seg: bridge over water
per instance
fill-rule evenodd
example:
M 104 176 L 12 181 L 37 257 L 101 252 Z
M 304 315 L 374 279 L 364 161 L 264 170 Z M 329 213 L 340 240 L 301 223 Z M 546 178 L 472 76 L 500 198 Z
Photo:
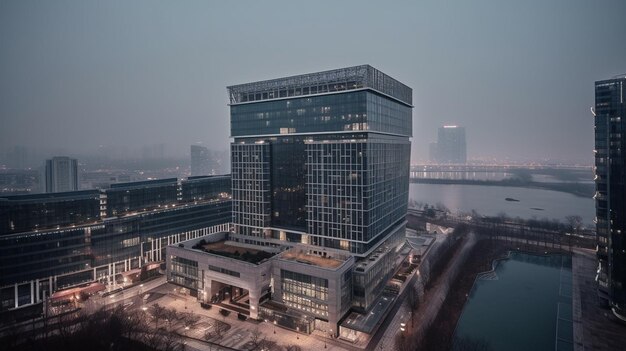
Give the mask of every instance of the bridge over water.
M 411 179 L 435 179 L 458 180 L 478 180 L 497 181 L 513 177 L 536 181 L 555 182 L 564 182 L 591 181 L 593 178 L 593 169 L 591 166 L 553 165 L 522 165 L 482 164 L 416 164 L 410 166 L 410 175 Z

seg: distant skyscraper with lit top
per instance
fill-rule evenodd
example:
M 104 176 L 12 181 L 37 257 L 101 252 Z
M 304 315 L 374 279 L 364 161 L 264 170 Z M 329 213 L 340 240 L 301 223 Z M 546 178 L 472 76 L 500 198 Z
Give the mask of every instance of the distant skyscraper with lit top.
M 595 168 L 596 192 L 595 196 L 596 208 L 597 252 L 599 263 L 597 279 L 600 296 L 607 300 L 615 316 L 626 321 L 626 156 L 625 152 L 626 128 L 626 74 L 609 80 L 597 81 L 595 85 Z
M 438 139 L 436 143 L 431 143 L 429 150 L 430 161 L 433 162 L 445 164 L 465 164 L 467 160 L 466 141 L 465 128 L 454 125 L 446 125 L 438 129 Z

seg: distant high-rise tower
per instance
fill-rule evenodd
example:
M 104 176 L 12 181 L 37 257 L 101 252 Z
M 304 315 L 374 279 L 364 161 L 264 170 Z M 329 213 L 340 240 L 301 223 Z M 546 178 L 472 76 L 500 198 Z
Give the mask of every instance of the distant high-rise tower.
M 438 139 L 437 143 L 431 143 L 429 153 L 430 151 L 430 161 L 440 163 L 465 164 L 467 160 L 466 145 L 465 128 L 452 125 L 447 125 L 438 129 Z
M 626 143 L 626 75 L 607 80 L 595 82 L 595 168 L 596 190 L 595 198 L 596 204 L 596 226 L 597 232 L 599 268 L 597 278 L 600 296 L 607 299 L 614 314 L 626 322 L 626 157 L 625 153 Z
M 45 191 L 49 193 L 71 191 L 78 190 L 78 173 L 77 160 L 66 157 L 53 157 L 52 159 L 46 160 L 45 169 Z
M 215 174 L 214 170 L 212 166 L 212 160 L 210 151 L 206 147 L 195 145 L 191 145 L 191 176 L 210 175 Z

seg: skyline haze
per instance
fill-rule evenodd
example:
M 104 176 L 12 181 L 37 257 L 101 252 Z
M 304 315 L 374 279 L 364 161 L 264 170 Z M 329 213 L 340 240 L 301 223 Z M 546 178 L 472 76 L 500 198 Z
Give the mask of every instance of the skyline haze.
M 1 152 L 19 144 L 30 148 L 62 151 L 68 154 L 97 153 L 99 148 L 139 150 L 146 145 L 164 144 L 171 156 L 186 157 L 190 145 L 199 142 L 216 151 L 229 147 L 228 97 L 224 87 L 244 82 L 369 63 L 413 87 L 414 115 L 412 163 L 428 160 L 428 144 L 436 139 L 437 126 L 456 123 L 467 127 L 468 159 L 553 160 L 591 164 L 593 159 L 593 119 L 589 110 L 594 100 L 593 82 L 626 72 L 626 46 L 619 44 L 619 33 L 626 33 L 626 3 L 619 1 L 568 1 L 505 3 L 489 1 L 471 3 L 399 2 L 392 6 L 367 2 L 315 3 L 184 3 L 61 1 L 55 2 L 5 1 L 0 4 L 0 76 Z

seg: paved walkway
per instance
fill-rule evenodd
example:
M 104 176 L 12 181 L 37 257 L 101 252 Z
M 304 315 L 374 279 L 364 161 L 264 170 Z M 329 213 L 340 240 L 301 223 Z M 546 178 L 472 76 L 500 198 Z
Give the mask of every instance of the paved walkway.
M 400 332 L 400 324 L 404 322 L 411 331 L 418 331 L 421 335 L 435 319 L 447 295 L 451 282 L 458 272 L 459 268 L 466 259 L 469 253 L 476 242 L 476 238 L 474 234 L 470 234 L 461 247 L 447 266 L 445 271 L 439 276 L 433 288 L 427 291 L 420 299 L 421 303 L 414 319 L 414 327 L 411 323 L 411 317 L 410 308 L 407 303 L 402 303 L 398 311 L 395 315 L 377 346 L 371 350 L 396 350 L 395 341 L 396 337 Z M 420 275 L 415 288 L 420 291 L 424 291 L 423 282 Z
M 578 297 L 578 301 L 573 301 L 574 307 L 574 345 L 576 351 L 605 350 L 626 350 L 626 325 L 617 322 L 608 308 L 602 307 L 597 292 L 597 284 L 595 280 L 597 261 L 595 251 L 586 249 L 575 249 L 572 262 L 573 267 L 573 298 Z
M 349 345 L 342 345 L 338 340 L 328 340 L 317 334 L 307 335 L 298 333 L 275 326 L 273 324 L 248 320 L 244 321 L 239 320 L 235 312 L 226 317 L 219 313 L 219 307 L 215 306 L 208 310 L 202 309 L 194 297 L 170 293 L 168 292 L 174 288 L 171 284 L 166 284 L 155 291 L 163 296 L 149 304 L 157 303 L 162 306 L 169 308 L 173 307 L 182 312 L 191 312 L 204 318 L 189 331 L 188 335 L 201 340 L 208 325 L 208 319 L 214 319 L 228 324 L 232 327 L 219 339 L 210 340 L 230 348 L 242 350 L 248 349 L 254 331 L 258 329 L 261 334 L 261 339 L 265 337 L 268 341 L 273 342 L 285 349 L 290 345 L 296 346 L 303 350 L 331 350 L 335 351 L 348 350 L 357 350 Z M 209 344 L 190 340 L 189 347 L 206 350 Z M 205 348 L 200 347 L 203 343 Z

